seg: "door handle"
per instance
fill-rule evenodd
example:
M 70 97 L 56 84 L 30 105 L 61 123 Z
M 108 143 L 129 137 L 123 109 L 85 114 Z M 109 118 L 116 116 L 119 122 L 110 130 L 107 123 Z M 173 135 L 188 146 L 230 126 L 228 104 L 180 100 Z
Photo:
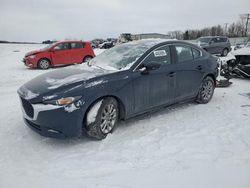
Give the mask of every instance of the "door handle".
M 202 70 L 202 66 L 200 65 L 195 68 L 198 70 Z
M 175 72 L 171 72 L 166 76 L 173 77 L 177 74 Z

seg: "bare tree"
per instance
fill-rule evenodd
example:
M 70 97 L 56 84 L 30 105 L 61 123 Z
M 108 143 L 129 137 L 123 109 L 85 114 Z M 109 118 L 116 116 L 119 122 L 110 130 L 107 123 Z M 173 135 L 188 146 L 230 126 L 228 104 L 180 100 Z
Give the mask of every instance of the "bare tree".
M 167 33 L 174 38 L 187 40 L 191 40 L 196 39 L 202 36 L 217 36 L 226 35 L 230 37 L 242 37 L 247 36 L 248 32 L 249 34 L 250 14 L 242 14 L 241 16 L 240 14 L 238 21 L 231 24 L 227 23 L 224 24 L 224 26 L 220 25 L 218 25 L 210 27 L 206 27 L 202 29 L 189 29 L 184 32 L 178 31 L 173 31 Z
M 172 31 L 168 32 L 168 36 L 169 34 L 171 38 L 176 38 L 174 39 L 182 40 L 183 38 L 183 32 L 178 30 L 174 31 Z
M 249 13 L 247 14 L 241 14 L 240 17 L 245 27 L 244 30 L 244 36 L 246 37 L 248 33 L 248 27 L 250 18 L 250 14 Z

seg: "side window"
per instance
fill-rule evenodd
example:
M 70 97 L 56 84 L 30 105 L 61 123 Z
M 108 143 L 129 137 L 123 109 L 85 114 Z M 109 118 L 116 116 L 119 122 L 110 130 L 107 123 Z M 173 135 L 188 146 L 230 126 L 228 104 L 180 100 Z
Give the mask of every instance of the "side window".
M 198 50 L 194 48 L 192 48 L 193 56 L 194 59 L 196 59 L 200 57 L 201 57 L 201 52 Z
M 83 43 L 77 42 L 75 43 L 71 43 L 71 49 L 78 49 L 83 48 Z
M 217 39 L 218 38 L 212 38 L 211 41 L 215 43 L 218 42 Z
M 193 60 L 193 55 L 192 48 L 188 46 L 182 45 L 176 45 L 175 47 L 178 61 L 178 63 L 188 62 L 187 61 Z
M 220 42 L 227 42 L 228 39 L 226 38 L 220 38 Z
M 222 38 L 218 38 L 220 37 L 216 38 L 216 42 L 218 43 L 221 43 L 222 42 Z
M 61 43 L 53 48 L 55 49 L 53 50 L 65 50 L 69 49 L 69 43 Z
M 162 47 L 161 47 L 152 51 L 149 55 L 144 61 L 143 64 L 151 63 L 153 62 L 158 63 L 163 65 L 170 64 L 171 64 L 171 57 L 170 50 L 169 46 L 164 46 Z

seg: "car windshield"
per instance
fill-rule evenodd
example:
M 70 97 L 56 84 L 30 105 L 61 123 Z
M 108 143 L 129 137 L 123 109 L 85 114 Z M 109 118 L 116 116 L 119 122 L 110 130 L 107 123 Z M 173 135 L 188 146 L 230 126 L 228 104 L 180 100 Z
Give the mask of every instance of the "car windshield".
M 200 38 L 196 41 L 203 43 L 210 43 L 208 42 L 212 39 L 209 37 L 204 37 Z
M 51 43 L 53 44 L 50 44 L 40 50 L 46 50 L 50 48 L 54 45 L 55 45 L 55 43 Z
M 110 70 L 125 70 L 130 68 L 145 52 L 156 44 L 160 42 L 156 40 L 151 40 L 153 41 L 147 40 L 149 41 L 139 41 L 118 45 L 110 49 L 103 52 L 99 55 L 90 61 L 89 65 L 92 66 L 96 66 L 103 69 Z

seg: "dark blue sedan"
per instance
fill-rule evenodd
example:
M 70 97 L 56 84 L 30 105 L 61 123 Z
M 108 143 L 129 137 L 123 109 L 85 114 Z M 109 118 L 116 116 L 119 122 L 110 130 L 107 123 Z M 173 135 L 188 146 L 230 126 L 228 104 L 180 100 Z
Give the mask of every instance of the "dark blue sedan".
M 211 99 L 213 95 L 216 81 L 218 64 L 216 59 L 199 47 L 185 42 L 174 40 L 170 41 L 158 40 L 142 40 L 116 46 L 109 50 L 107 50 L 86 64 L 68 67 L 41 75 L 23 85 L 18 91 L 21 100 L 24 119 L 27 125 L 34 130 L 44 136 L 57 137 L 67 137 L 80 136 L 83 130 L 87 132 L 89 136 L 99 139 L 103 139 L 112 131 L 119 120 L 124 120 L 137 115 L 176 103 L 188 100 L 194 100 L 199 103 L 208 103 Z

